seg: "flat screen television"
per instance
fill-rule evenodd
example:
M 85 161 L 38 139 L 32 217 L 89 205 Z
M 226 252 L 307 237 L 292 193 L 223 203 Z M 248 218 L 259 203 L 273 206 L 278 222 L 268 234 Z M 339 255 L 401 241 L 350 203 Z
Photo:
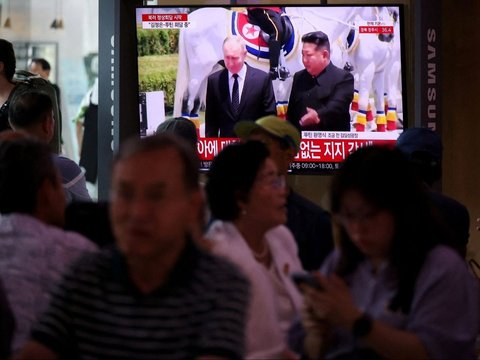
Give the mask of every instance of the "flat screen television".
M 377 4 L 356 6 L 324 5 L 296 5 L 281 8 L 285 33 L 280 54 L 279 65 L 288 69 L 290 77 L 272 80 L 275 96 L 277 115 L 289 121 L 286 117 L 294 73 L 303 70 L 301 36 L 308 32 L 320 30 L 328 35 L 330 42 L 330 60 L 337 67 L 346 69 L 353 74 L 355 91 L 347 110 L 350 116 L 350 131 L 302 131 L 300 151 L 290 169 L 293 174 L 322 174 L 334 171 L 346 156 L 359 147 L 375 144 L 388 144 L 393 145 L 407 123 L 406 117 L 405 76 L 403 21 L 403 5 L 381 6 Z M 231 35 L 241 36 L 246 44 L 247 52 L 246 63 L 265 72 L 269 71 L 269 47 L 260 27 L 250 21 L 246 6 L 238 5 L 231 7 L 162 5 L 136 8 L 136 32 L 138 61 L 140 132 L 142 136 L 153 134 L 160 123 L 171 117 L 187 117 L 196 124 L 199 137 L 198 148 L 202 170 L 207 170 L 214 156 L 226 145 L 239 139 L 205 136 L 205 104 L 208 76 L 214 72 L 223 70 L 222 40 Z M 249 88 L 243 88 L 243 95 Z

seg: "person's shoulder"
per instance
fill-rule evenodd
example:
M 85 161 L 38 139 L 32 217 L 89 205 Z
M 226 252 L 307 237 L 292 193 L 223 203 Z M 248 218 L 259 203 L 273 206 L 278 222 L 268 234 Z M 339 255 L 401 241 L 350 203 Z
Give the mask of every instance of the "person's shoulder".
M 270 245 L 272 246 L 285 248 L 288 252 L 296 254 L 298 252 L 298 248 L 293 234 L 289 228 L 285 225 L 278 225 L 267 232 L 265 236 L 268 240 Z
M 268 231 L 265 236 L 268 238 L 277 238 L 275 239 L 281 238 L 285 239 L 290 242 L 293 241 L 294 244 L 296 242 L 295 241 L 292 233 L 287 226 L 283 225 L 278 225 Z
M 236 276 L 237 274 L 236 267 L 229 261 L 224 259 L 224 258 L 216 255 L 206 249 L 202 249 L 197 247 L 197 256 L 199 267 L 202 271 L 210 272 L 225 271 L 229 277 L 231 275 Z
M 336 268 L 337 268 L 339 261 L 340 263 L 341 254 L 340 250 L 336 247 L 325 259 L 321 266 L 320 271 L 324 274 L 328 275 L 334 273 Z
M 232 262 L 220 256 L 216 255 L 209 251 L 198 248 L 198 265 L 197 269 L 199 274 L 208 278 L 211 285 L 216 286 L 221 283 L 225 284 L 229 282 L 232 287 L 242 287 L 247 286 L 248 283 L 245 277 Z
M 448 293 L 450 297 L 460 291 L 464 291 L 468 294 L 478 296 L 478 281 L 468 268 L 467 262 L 451 247 L 444 245 L 437 245 L 429 251 L 423 265 L 418 277 L 417 284 L 417 289 L 430 289 L 437 286 L 443 289 L 442 291 Z
M 444 194 L 434 191 L 429 192 L 431 199 L 435 204 L 451 211 L 456 214 L 469 217 L 468 209 L 461 203 L 455 199 L 448 196 Z
M 84 171 L 80 167 L 77 163 L 72 160 L 62 156 L 58 155 L 54 155 L 54 161 L 56 166 L 59 171 L 61 179 L 67 198 L 67 202 L 76 201 L 91 201 L 91 198 L 88 192 L 85 175 Z
M 112 268 L 115 255 L 115 250 L 113 246 L 109 246 L 101 249 L 100 251 L 90 252 L 83 252 L 71 265 L 68 272 L 67 276 L 71 278 L 77 278 L 78 276 L 82 277 L 86 274 L 97 274 L 102 277 L 107 275 Z
M 229 72 L 228 71 L 226 68 L 222 67 L 221 67 L 216 71 L 215 71 L 208 75 L 208 81 L 210 81 L 218 79 L 223 75 Z
M 458 247 L 463 255 L 465 254 L 466 248 L 470 234 L 469 235 L 470 221 L 470 216 L 466 207 L 456 200 L 443 194 L 433 191 L 429 191 L 429 195 L 435 209 L 442 221 L 451 231 L 451 240 L 454 245 Z
M 263 76 L 267 77 L 269 76 L 267 72 L 263 71 L 263 70 L 252 66 L 247 63 L 245 63 L 247 69 L 247 73 L 254 74 L 258 76 Z
M 337 76 L 344 77 L 352 78 L 353 80 L 353 75 L 348 71 L 344 69 L 340 68 L 333 64 L 334 63 L 330 61 L 330 62 L 327 68 L 327 72 Z
M 423 270 L 428 276 L 441 277 L 462 277 L 469 272 L 466 261 L 450 246 L 439 244 L 432 248 L 427 255 L 424 263 Z
M 296 78 L 297 79 L 301 77 L 310 76 L 306 70 L 307 69 L 302 69 L 300 70 L 296 72 L 295 71 L 294 78 L 294 82 Z
M 78 164 L 74 161 L 64 156 L 60 155 L 54 155 L 54 161 L 60 171 L 63 178 L 74 178 L 83 173 L 82 170 Z
M 57 226 L 46 223 L 29 214 L 14 213 L 12 214 L 4 215 L 0 216 L 0 224 L 6 232 L 14 234 L 16 233 L 26 237 L 32 237 L 38 245 L 50 247 L 51 249 L 58 248 L 69 249 L 76 248 L 90 250 L 96 250 L 98 247 L 85 237 L 75 232 L 65 230 Z
M 79 251 L 98 252 L 98 246 L 88 239 L 80 234 L 76 232 L 70 231 L 65 230 L 52 225 L 45 224 L 45 232 L 48 236 L 54 243 L 56 246 L 64 248 L 67 251 Z
M 74 232 L 66 231 L 58 227 L 41 222 L 34 218 L 19 214 L 16 218 L 11 220 L 18 224 L 20 220 L 23 227 L 28 228 L 28 230 L 18 234 L 16 238 L 25 248 L 32 256 L 36 256 L 39 261 L 50 264 L 56 271 L 60 271 L 79 259 L 84 254 L 93 254 L 98 252 L 98 247 L 88 239 Z
M 234 226 L 231 222 L 216 219 L 209 226 L 204 236 L 215 243 L 231 242 L 233 240 L 237 237 L 237 232 Z

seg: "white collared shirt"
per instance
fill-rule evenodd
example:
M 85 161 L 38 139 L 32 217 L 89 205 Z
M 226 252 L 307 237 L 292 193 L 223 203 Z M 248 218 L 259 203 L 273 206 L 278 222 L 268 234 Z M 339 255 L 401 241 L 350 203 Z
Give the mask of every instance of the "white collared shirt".
M 246 78 L 247 66 L 244 64 L 243 66 L 237 74 L 238 74 L 239 95 L 239 104 L 241 101 L 244 83 Z M 229 86 L 230 98 L 232 98 L 232 92 L 234 81 L 233 73 L 229 71 L 228 70 L 229 82 Z

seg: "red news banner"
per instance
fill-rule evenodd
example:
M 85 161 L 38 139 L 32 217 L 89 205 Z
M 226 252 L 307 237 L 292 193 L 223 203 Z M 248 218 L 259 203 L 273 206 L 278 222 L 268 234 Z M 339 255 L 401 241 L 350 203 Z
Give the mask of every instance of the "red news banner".
M 397 132 L 376 133 L 372 132 L 361 133 L 353 132 L 320 132 L 316 131 L 306 132 L 302 132 L 302 140 L 300 146 L 300 150 L 295 159 L 295 162 L 290 166 L 292 171 L 304 171 L 333 170 L 339 167 L 339 163 L 343 161 L 350 153 L 361 147 L 375 145 L 394 146 L 398 136 Z M 239 140 L 235 138 L 201 138 L 197 144 L 200 159 L 204 168 L 208 168 L 209 164 L 216 154 L 229 144 Z
M 187 28 L 190 24 L 188 20 L 188 14 L 184 13 L 179 14 L 142 14 L 142 29 L 176 29 Z

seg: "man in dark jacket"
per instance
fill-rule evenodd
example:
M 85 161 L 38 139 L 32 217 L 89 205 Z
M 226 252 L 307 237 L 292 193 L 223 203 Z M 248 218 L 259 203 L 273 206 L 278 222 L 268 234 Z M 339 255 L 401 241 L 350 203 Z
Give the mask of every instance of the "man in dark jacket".
M 288 106 L 287 118 L 297 129 L 309 131 L 315 130 L 322 131 L 350 131 L 350 120 L 349 107 L 353 98 L 354 88 L 354 80 L 352 74 L 333 65 L 330 60 L 330 43 L 327 35 L 319 30 L 303 35 L 302 40 L 303 44 L 302 51 L 302 59 L 305 69 L 295 73 Z

